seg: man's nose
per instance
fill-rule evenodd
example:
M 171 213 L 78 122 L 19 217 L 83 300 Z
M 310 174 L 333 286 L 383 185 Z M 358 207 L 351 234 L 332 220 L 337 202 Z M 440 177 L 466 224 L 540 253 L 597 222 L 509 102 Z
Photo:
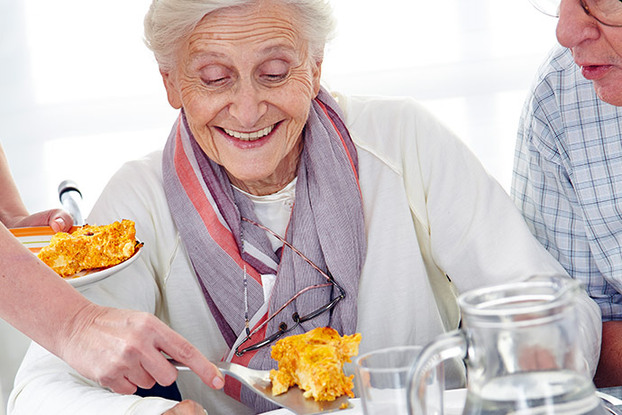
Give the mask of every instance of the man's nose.
M 559 19 L 556 30 L 556 35 L 558 40 L 561 45 L 569 48 L 573 48 L 585 40 L 596 39 L 600 36 L 600 28 L 598 22 L 591 16 L 587 14 L 579 0 L 561 0 L 559 12 Z
M 248 82 L 240 82 L 233 95 L 232 101 L 229 107 L 229 111 L 232 116 L 237 119 L 241 127 L 252 128 L 257 126 L 257 123 L 266 112 L 268 107 L 264 99 L 264 94 L 255 87 L 252 83 Z

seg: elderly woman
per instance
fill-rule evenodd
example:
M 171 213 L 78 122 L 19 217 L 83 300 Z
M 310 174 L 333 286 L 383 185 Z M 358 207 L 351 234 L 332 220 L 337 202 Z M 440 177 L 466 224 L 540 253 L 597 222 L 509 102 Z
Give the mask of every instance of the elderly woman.
M 154 312 L 213 361 L 225 360 L 260 369 L 276 367 L 269 350 L 276 336 L 301 333 L 319 326 L 331 326 L 343 334 L 362 333 L 361 352 L 392 345 L 424 344 L 458 323 L 453 289 L 460 291 L 531 276 L 560 274 L 564 271 L 534 239 L 502 188 L 489 177 L 471 153 L 453 135 L 413 100 L 333 96 L 320 86 L 324 45 L 333 27 L 326 0 L 155 0 L 146 18 L 146 38 L 157 59 L 170 104 L 181 111 L 163 151 L 126 165 L 111 179 L 89 218 L 89 223 L 105 223 L 122 218 L 135 219 L 139 237 L 145 244 L 141 257 L 132 266 L 84 292 L 96 302 Z M 267 402 L 228 379 L 224 391 L 208 388 L 193 374 L 181 373 L 177 382 L 185 402 L 117 395 L 83 379 L 55 357 L 33 345 L 22 366 L 9 405 L 11 414 L 64 413 L 190 413 L 247 414 L 271 409 Z M 598 358 L 601 320 L 598 309 L 586 296 L 580 306 L 586 363 L 592 371 Z

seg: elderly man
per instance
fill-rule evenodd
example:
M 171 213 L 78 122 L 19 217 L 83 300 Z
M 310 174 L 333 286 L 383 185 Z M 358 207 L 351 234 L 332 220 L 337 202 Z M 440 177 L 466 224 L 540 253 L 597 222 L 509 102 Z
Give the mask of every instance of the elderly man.
M 541 68 L 524 108 L 519 128 L 512 188 L 512 194 L 533 232 L 543 245 L 557 258 L 570 274 L 584 283 L 590 295 L 601 307 L 603 318 L 603 339 L 601 357 L 595 381 L 598 386 L 622 385 L 622 61 L 622 2 L 618 0 L 531 0 L 538 10 L 559 17 L 556 34 L 561 46 L 555 49 Z

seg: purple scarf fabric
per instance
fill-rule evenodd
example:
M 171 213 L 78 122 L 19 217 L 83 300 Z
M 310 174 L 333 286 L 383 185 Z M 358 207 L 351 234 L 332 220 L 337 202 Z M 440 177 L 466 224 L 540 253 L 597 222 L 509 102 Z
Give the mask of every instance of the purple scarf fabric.
M 228 345 L 233 349 L 245 336 L 245 300 L 248 306 L 251 329 L 304 288 L 326 282 L 325 278 L 290 249 L 284 246 L 280 259 L 273 250 L 265 231 L 240 219 L 244 217 L 257 221 L 252 203 L 247 197 L 233 189 L 224 169 L 206 157 L 193 137 L 182 111 L 168 139 L 163 156 L 163 181 L 168 204 L 203 291 L 207 303 Z M 342 334 L 352 334 L 356 331 L 358 284 L 366 250 L 364 222 L 361 196 L 358 184 L 358 163 L 356 149 L 344 124 L 337 104 L 327 92 L 322 90 L 312 104 L 303 135 L 304 144 L 297 172 L 295 202 L 285 239 L 323 270 L 329 270 L 336 280 L 346 290 L 346 297 L 329 313 L 324 313 L 287 334 L 297 334 L 322 326 L 331 326 Z M 291 315 L 296 311 L 302 316 L 328 303 L 336 295 L 331 288 L 317 288 L 301 295 L 253 337 L 249 343 L 253 344 L 276 331 L 281 320 L 292 325 Z M 254 352 L 247 352 L 242 357 L 230 356 L 231 361 L 260 369 L 276 368 L 276 362 L 270 357 L 271 345 Z M 242 390 L 236 398 L 261 412 L 272 407 L 250 391 Z M 276 274 L 276 280 L 269 301 L 265 303 L 260 274 Z M 244 268 L 247 275 L 247 295 L 244 286 Z M 228 394 L 238 395 L 235 389 L 228 389 Z

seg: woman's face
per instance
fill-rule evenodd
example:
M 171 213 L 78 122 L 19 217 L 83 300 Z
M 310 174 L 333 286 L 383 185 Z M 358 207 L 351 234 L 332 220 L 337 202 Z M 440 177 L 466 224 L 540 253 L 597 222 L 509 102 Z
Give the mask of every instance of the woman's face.
M 172 73 L 162 73 L 170 104 L 176 108 L 184 108 L 191 130 L 200 146 L 209 158 L 225 168 L 233 184 L 253 194 L 269 194 L 281 189 L 294 178 L 302 145 L 302 131 L 307 119 L 312 99 L 317 95 L 320 85 L 320 63 L 310 58 L 307 43 L 296 29 L 296 10 L 282 5 L 276 0 L 268 0 L 252 6 L 223 9 L 205 16 L 179 51 L 177 66 Z

